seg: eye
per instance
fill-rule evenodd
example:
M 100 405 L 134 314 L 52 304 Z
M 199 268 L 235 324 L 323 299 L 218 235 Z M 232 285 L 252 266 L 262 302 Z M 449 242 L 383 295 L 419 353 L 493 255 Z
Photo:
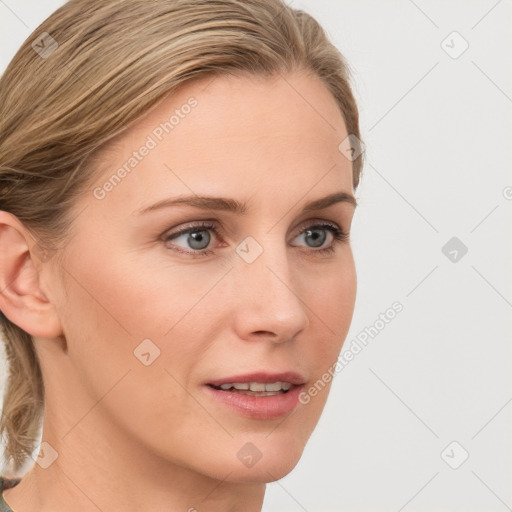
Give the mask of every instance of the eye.
M 177 252 L 186 254 L 192 257 L 207 256 L 215 252 L 208 248 L 212 240 L 210 232 L 214 232 L 214 237 L 220 238 L 219 230 L 216 226 L 210 223 L 199 223 L 201 224 L 190 225 L 181 229 L 174 233 L 166 234 L 162 236 L 163 241 L 167 243 L 173 241 L 170 248 Z M 313 253 L 320 253 L 325 254 L 334 252 L 338 243 L 349 241 L 349 235 L 334 224 L 328 223 L 318 223 L 304 227 L 297 238 L 303 237 Z M 331 234 L 332 240 L 330 244 L 326 247 L 318 249 L 320 247 L 324 246 L 328 236 L 327 232 Z M 180 238 L 183 245 L 179 245 Z
M 302 230 L 298 238 L 303 236 L 312 248 L 322 247 L 328 237 L 326 233 L 329 232 L 333 238 L 332 243 L 325 248 L 317 249 L 314 252 L 325 254 L 334 252 L 338 244 L 344 242 L 348 242 L 350 236 L 336 225 L 328 223 L 321 223 L 308 226 Z
M 220 236 L 216 227 L 210 223 L 202 223 L 183 228 L 177 232 L 164 236 L 164 241 L 166 242 L 179 240 L 182 237 L 185 247 L 177 245 L 183 248 L 181 249 L 173 249 L 179 252 L 189 254 L 194 257 L 198 256 L 211 254 L 213 251 L 205 249 L 210 245 L 211 238 L 209 231 L 213 232 L 216 236 Z M 183 249 L 187 249 L 193 249 L 193 251 Z

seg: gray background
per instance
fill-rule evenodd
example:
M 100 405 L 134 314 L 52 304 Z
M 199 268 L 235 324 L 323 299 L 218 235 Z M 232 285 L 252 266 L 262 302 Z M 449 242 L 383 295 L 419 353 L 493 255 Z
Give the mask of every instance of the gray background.
M 512 274 L 511 219 L 512 202 L 511 145 L 512 78 L 510 68 L 512 41 L 512 2 L 501 0 L 456 1 L 436 0 L 294 0 L 287 3 L 308 11 L 318 19 L 354 69 L 355 91 L 360 105 L 362 136 L 366 144 L 367 161 L 362 182 L 356 194 L 360 205 L 354 220 L 352 237 L 358 275 L 358 293 L 354 319 L 343 350 L 397 300 L 405 308 L 372 339 L 335 378 L 326 409 L 296 469 L 280 481 L 268 485 L 264 511 L 366 511 L 512 511 L 511 435 L 512 427 L 511 344 Z M 64 2 L 56 1 L 0 0 L 0 70 L 4 69 L 20 45 L 46 16 Z M 452 237 L 457 237 L 455 253 L 441 250 Z M 5 370 L 0 352 L 0 387 L 4 384 Z M 469 250 L 461 257 L 460 242 Z

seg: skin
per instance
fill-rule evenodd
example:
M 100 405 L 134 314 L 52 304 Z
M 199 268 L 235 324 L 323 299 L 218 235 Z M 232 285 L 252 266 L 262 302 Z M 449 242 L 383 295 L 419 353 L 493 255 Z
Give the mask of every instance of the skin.
M 356 293 L 356 271 L 349 241 L 335 243 L 329 230 L 319 229 L 326 238 L 322 248 L 334 245 L 334 252 L 321 255 L 303 230 L 325 220 L 349 233 L 355 207 L 344 201 L 315 212 L 302 211 L 304 203 L 340 191 L 353 195 L 352 164 L 337 148 L 348 132 L 334 99 L 319 79 L 301 70 L 269 79 L 251 76 L 204 78 L 185 86 L 102 150 L 102 167 L 89 191 L 76 201 L 72 235 L 57 255 L 42 263 L 37 257 L 30 232 L 12 215 L 0 211 L 0 309 L 15 323 L 33 336 L 47 390 L 43 437 L 59 455 L 46 470 L 36 463 L 17 487 L 4 491 L 5 500 L 17 512 L 122 510 L 261 511 L 266 483 L 282 478 L 295 467 L 325 405 L 330 385 L 284 419 L 264 420 L 244 417 L 207 396 L 202 385 L 208 379 L 259 371 L 299 371 L 311 386 L 337 359 L 352 319 Z M 199 103 L 103 200 L 92 194 L 145 142 L 147 136 L 192 96 Z M 247 215 L 178 206 L 140 215 L 136 211 L 164 199 L 190 193 L 228 197 L 247 203 Z M 219 238 L 210 230 L 210 255 L 196 257 L 173 250 L 195 251 L 187 234 L 165 243 L 160 236 L 209 218 L 219 229 Z M 234 249 L 250 235 L 264 250 L 252 264 L 243 260 Z M 160 350 L 160 356 L 145 367 L 133 353 L 143 339 L 150 339 Z M 245 467 L 236 454 L 249 441 L 263 454 L 254 467 Z

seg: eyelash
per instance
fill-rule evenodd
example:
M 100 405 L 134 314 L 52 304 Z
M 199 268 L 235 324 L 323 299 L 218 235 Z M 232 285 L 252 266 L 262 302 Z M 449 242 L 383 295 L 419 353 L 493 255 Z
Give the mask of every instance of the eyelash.
M 349 234 L 338 228 L 335 224 L 325 223 L 313 224 L 304 228 L 299 234 L 300 235 L 309 230 L 324 229 L 329 230 L 332 234 L 334 239 L 332 243 L 329 247 L 322 249 L 312 249 L 312 252 L 324 255 L 330 254 L 334 252 L 338 244 L 349 242 Z M 163 241 L 167 242 L 185 234 L 206 230 L 210 230 L 214 232 L 215 236 L 220 238 L 219 229 L 214 225 L 210 223 L 200 223 L 200 224 L 189 226 L 166 236 L 164 233 Z M 189 255 L 193 257 L 198 257 L 211 255 L 214 251 L 208 249 L 193 251 L 188 251 L 181 248 L 172 248 L 177 252 Z

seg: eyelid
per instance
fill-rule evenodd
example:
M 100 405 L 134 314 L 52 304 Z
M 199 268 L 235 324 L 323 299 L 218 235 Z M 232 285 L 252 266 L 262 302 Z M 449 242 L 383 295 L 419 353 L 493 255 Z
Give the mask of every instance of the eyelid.
M 345 230 L 336 222 L 324 219 L 314 218 L 302 222 L 298 227 L 294 229 L 295 233 L 292 240 L 303 234 L 308 228 L 313 228 L 329 230 L 333 238 L 332 242 L 328 247 L 321 249 L 310 248 L 310 252 L 315 253 L 326 253 L 330 251 L 335 251 L 338 244 L 343 242 L 347 243 L 350 239 L 350 232 Z M 202 220 L 190 221 L 177 228 L 170 228 L 163 233 L 160 238 L 165 242 L 172 240 L 190 232 L 203 230 L 207 231 L 210 230 L 214 232 L 216 238 L 223 240 L 226 230 L 219 221 L 210 219 L 206 220 Z M 181 248 L 172 250 L 194 257 L 205 256 L 214 252 L 216 249 L 188 250 L 177 246 Z M 298 246 L 306 248 L 306 246 Z
M 182 225 L 175 228 L 169 228 L 161 235 L 161 239 L 169 239 L 169 236 L 177 236 L 190 229 L 198 229 L 205 227 L 215 230 L 222 234 L 231 236 L 232 231 L 225 228 L 221 222 L 215 219 L 197 219 L 199 220 L 187 222 Z M 329 224 L 341 231 L 344 231 L 341 225 L 337 222 L 320 218 L 313 218 L 301 222 L 293 231 L 297 233 L 294 238 L 302 232 L 307 227 L 312 227 L 318 224 Z M 214 227 L 210 226 L 211 223 Z
M 223 231 L 221 227 L 220 230 L 214 222 L 204 220 L 200 221 L 194 221 L 190 223 L 185 224 L 176 228 L 172 228 L 167 230 L 159 237 L 165 241 L 176 238 L 182 235 L 192 231 L 209 230 L 214 231 L 216 235 L 220 235 Z
M 305 229 L 306 227 L 310 227 L 315 226 L 319 224 L 328 224 L 333 226 L 339 229 L 342 229 L 340 225 L 337 222 L 325 219 L 319 218 L 312 218 L 314 219 L 309 219 L 300 223 L 297 228 L 294 228 L 294 231 L 298 231 L 299 233 Z

